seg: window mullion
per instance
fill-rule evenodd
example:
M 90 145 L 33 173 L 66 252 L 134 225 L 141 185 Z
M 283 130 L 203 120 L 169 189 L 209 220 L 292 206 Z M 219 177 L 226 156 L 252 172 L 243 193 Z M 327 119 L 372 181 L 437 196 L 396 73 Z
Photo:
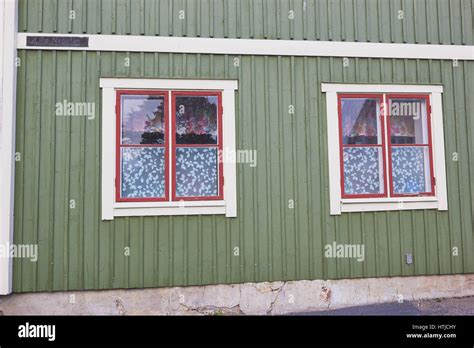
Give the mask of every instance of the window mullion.
M 174 150 L 173 145 L 173 136 L 172 132 L 174 127 L 173 126 L 173 116 L 172 107 L 173 103 L 171 90 L 167 90 L 168 98 L 168 121 L 167 119 L 168 125 L 168 138 L 166 144 L 166 151 L 168 151 L 168 183 L 169 194 L 168 201 L 172 201 L 174 187 L 173 186 L 174 176 L 172 163 L 173 163 Z
M 387 95 L 383 93 L 383 122 L 382 126 L 384 129 L 384 149 L 383 149 L 386 160 L 385 167 L 385 175 L 384 179 L 387 184 L 386 187 L 386 193 L 387 197 L 391 197 L 390 193 L 391 191 L 392 183 L 390 179 L 391 177 L 390 173 L 391 163 L 392 159 L 391 158 L 389 149 L 390 145 L 389 140 L 390 135 L 389 131 L 388 122 L 389 113 L 388 108 Z

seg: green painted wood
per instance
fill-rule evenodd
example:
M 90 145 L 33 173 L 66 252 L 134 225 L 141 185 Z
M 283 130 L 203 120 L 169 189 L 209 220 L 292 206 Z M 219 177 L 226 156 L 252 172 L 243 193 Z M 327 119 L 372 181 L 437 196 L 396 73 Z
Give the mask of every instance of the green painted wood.
M 19 31 L 54 33 L 182 36 L 195 37 L 220 37 L 239 38 L 353 41 L 422 43 L 443 44 L 473 44 L 472 0 L 293 0 L 112 0 L 34 0 L 19 0 Z M 293 11 L 295 18 L 290 18 L 289 11 Z M 403 18 L 399 19 L 400 11 L 403 11 Z
M 238 56 L 185 54 L 108 52 L 20 51 L 21 65 L 18 69 L 16 147 L 22 158 L 16 165 L 15 204 L 15 244 L 38 243 L 40 255 L 37 263 L 14 259 L 14 288 L 15 292 L 172 286 L 280 280 L 352 278 L 385 276 L 474 273 L 474 141 L 473 62 L 462 62 L 456 67 L 449 61 L 350 58 L 348 67 L 344 67 L 342 58 Z M 222 216 L 148 217 L 117 218 L 108 222 L 100 221 L 101 105 L 99 77 L 188 78 L 239 79 L 239 90 L 236 94 L 237 148 L 258 151 L 256 168 L 241 163 L 237 167 L 238 218 L 228 219 Z M 397 42 L 472 44 L 472 2 L 423 0 L 415 3 L 406 0 L 276 1 L 265 0 L 139 1 L 44 1 L 20 2 L 20 30 L 28 31 L 148 35 Z M 348 213 L 337 216 L 329 216 L 328 162 L 325 96 L 320 90 L 320 82 L 444 84 L 443 104 L 449 212 L 421 211 Z M 55 117 L 55 104 L 64 100 L 95 102 L 96 119 Z M 365 261 L 324 258 L 324 246 L 332 241 L 365 245 Z M 66 15 L 73 5 L 77 18 L 71 22 Z M 413 253 L 414 264 L 406 265 L 405 253 Z M 176 17 L 180 7 L 186 9 L 185 21 Z M 288 12 L 295 9 L 295 21 L 288 20 Z M 398 9 L 404 10 L 404 21 L 397 19 Z M 453 256 L 453 247 L 458 247 L 459 256 Z M 459 161 L 452 161 L 454 151 L 458 154 Z M 295 113 L 289 114 L 289 105 L 294 105 Z M 234 66 L 234 58 L 239 58 L 240 67 Z
M 233 67 L 233 57 L 190 55 L 21 51 L 20 56 L 24 63 L 19 71 L 18 98 L 17 147 L 23 159 L 17 164 L 16 185 L 15 243 L 39 243 L 40 258 L 37 263 L 16 259 L 14 266 L 15 291 L 117 288 L 224 283 L 250 281 L 462 273 L 473 272 L 472 162 L 473 158 L 472 135 L 472 103 L 466 97 L 471 90 L 472 62 L 466 62 L 455 68 L 451 62 L 365 59 L 351 59 L 349 67 L 343 68 L 341 58 L 241 57 L 240 68 Z M 237 219 L 226 219 L 222 216 L 133 218 L 117 218 L 112 222 L 100 222 L 100 95 L 98 80 L 100 76 L 240 78 L 240 89 L 237 96 L 237 136 L 239 149 L 258 149 L 258 165 L 255 169 L 245 165 L 238 165 L 239 214 Z M 417 211 L 343 214 L 337 218 L 328 215 L 327 141 L 324 97 L 319 88 L 321 81 L 350 82 L 442 83 L 446 88 L 443 96 L 448 178 L 449 212 Z M 55 117 L 53 104 L 64 99 L 96 102 L 97 119 Z M 324 258 L 324 245 L 333 241 L 366 245 L 365 262 Z M 405 265 L 405 253 L 413 253 L 414 265 Z M 459 247 L 459 257 L 452 257 L 452 247 Z M 452 152 L 458 152 L 460 161 L 452 162 Z M 127 69 L 122 62 L 130 56 L 131 66 Z M 288 105 L 295 105 L 295 114 L 289 114 Z M 75 209 L 70 208 L 71 199 L 75 200 Z M 234 255 L 235 247 L 239 247 L 239 256 Z

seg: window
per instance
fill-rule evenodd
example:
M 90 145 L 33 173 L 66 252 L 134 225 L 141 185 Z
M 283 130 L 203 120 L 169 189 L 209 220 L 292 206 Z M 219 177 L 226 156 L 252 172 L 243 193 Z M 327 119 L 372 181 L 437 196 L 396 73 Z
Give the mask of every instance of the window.
M 433 169 L 431 135 L 430 104 L 428 95 L 419 96 L 407 94 L 408 95 L 386 95 L 388 107 L 386 115 L 388 134 L 390 172 L 390 195 L 394 197 L 413 196 L 433 196 L 435 180 Z
M 211 214 L 225 214 L 229 217 L 236 216 L 236 192 L 235 163 L 224 163 L 221 151 L 235 151 L 234 93 L 238 85 L 235 81 L 211 80 L 146 80 L 124 79 L 100 79 L 103 90 L 103 114 L 102 203 L 103 219 L 112 219 L 116 216 Z M 115 133 L 115 149 L 111 137 Z M 109 170 L 113 160 L 115 171 Z
M 168 93 L 161 91 L 142 91 L 125 90 L 116 92 L 117 98 L 117 144 L 116 159 L 117 163 L 116 182 L 116 202 L 137 201 L 167 201 L 169 197 L 169 177 L 167 128 L 169 123 L 168 104 Z
M 221 93 L 197 92 L 172 92 L 172 108 L 174 112 L 173 125 L 173 142 L 172 146 L 173 160 L 173 200 L 201 200 L 222 199 L 223 174 L 222 163 L 218 161 L 219 153 L 222 148 Z
M 343 178 L 341 182 L 342 188 L 342 197 L 346 198 L 377 197 L 386 197 L 385 162 L 385 147 L 383 117 L 380 111 L 383 100 L 380 95 L 339 95 L 339 101 L 341 149 L 341 174 Z
M 442 88 L 438 86 L 360 85 L 323 84 L 323 90 L 326 94 L 327 107 L 329 168 L 331 207 L 331 214 L 339 214 L 345 211 L 361 211 L 423 209 L 434 208 L 447 211 L 446 187 L 441 99 Z M 435 143 L 433 135 L 437 134 Z

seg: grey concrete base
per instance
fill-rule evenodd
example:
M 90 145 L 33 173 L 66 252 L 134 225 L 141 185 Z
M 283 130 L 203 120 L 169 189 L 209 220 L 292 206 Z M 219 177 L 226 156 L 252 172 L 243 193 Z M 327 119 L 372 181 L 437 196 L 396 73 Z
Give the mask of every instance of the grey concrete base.
M 474 296 L 474 274 L 462 275 L 383 278 L 299 281 L 254 283 L 148 289 L 124 290 L 85 291 L 42 293 L 14 294 L 0 298 L 0 312 L 6 315 L 83 315 L 87 314 L 110 315 L 209 315 L 244 314 L 251 315 L 282 314 L 333 309 L 378 303 L 397 302 L 425 299 Z
M 474 316 L 474 296 L 466 296 L 468 297 L 442 298 L 411 301 L 384 303 L 366 305 L 319 311 L 309 311 L 293 313 L 293 315 L 312 316 L 351 316 L 355 315 L 374 316 L 430 316 L 434 315 L 451 316 Z

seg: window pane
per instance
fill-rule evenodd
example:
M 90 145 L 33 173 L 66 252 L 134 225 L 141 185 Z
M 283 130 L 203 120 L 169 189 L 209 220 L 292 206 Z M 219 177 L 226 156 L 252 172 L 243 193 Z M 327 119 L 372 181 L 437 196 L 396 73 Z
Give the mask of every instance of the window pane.
M 217 144 L 217 129 L 218 115 L 217 111 L 218 105 L 218 100 L 217 96 L 177 96 L 175 105 L 176 121 L 176 144 Z
M 426 103 L 424 99 L 418 99 L 408 98 L 406 99 L 393 99 L 389 100 L 390 130 L 392 144 L 428 144 L 427 118 L 426 109 Z
M 343 151 L 344 177 L 344 193 L 349 195 L 358 194 L 380 194 L 384 193 L 384 183 L 382 175 L 383 162 L 382 151 L 381 147 L 345 147 Z
M 164 136 L 165 132 L 164 125 L 164 96 L 150 95 L 151 96 L 141 95 L 121 95 L 122 130 L 122 144 L 164 144 Z
M 162 147 L 155 147 L 135 148 L 121 148 L 122 159 L 121 186 L 121 198 L 163 198 L 165 195 L 165 149 Z
M 176 196 L 181 197 L 195 197 L 218 196 L 218 149 L 214 147 L 210 148 L 200 147 L 178 147 L 176 150 Z
M 342 134 L 343 144 L 381 144 L 382 140 L 379 117 L 378 117 L 380 108 L 378 99 L 370 98 L 341 98 L 342 118 Z
M 431 179 L 430 172 L 429 151 L 429 147 L 394 146 L 392 149 L 392 164 L 393 192 L 396 194 L 415 194 L 425 192 L 431 192 Z

